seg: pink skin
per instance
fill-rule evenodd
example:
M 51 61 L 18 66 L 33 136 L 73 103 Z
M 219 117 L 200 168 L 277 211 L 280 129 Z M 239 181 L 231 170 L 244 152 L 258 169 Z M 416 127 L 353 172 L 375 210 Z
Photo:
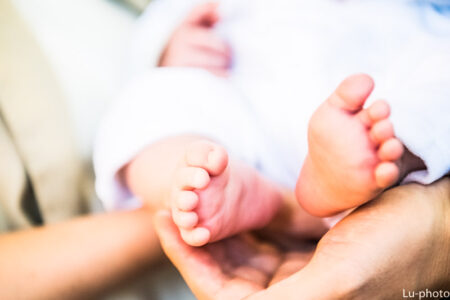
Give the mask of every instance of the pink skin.
M 222 77 L 227 76 L 231 61 L 231 52 L 229 47 L 213 29 L 214 25 L 220 20 L 217 10 L 218 3 L 204 3 L 194 8 L 187 17 L 174 32 L 160 60 L 160 66 L 194 67 L 204 69 L 218 76 Z
M 227 153 L 221 146 L 206 140 L 199 140 L 189 145 L 185 156 L 176 169 L 171 197 L 172 217 L 179 229 L 183 240 L 191 246 L 202 246 L 209 242 L 213 242 L 246 230 L 260 228 L 264 226 L 274 217 L 281 203 L 281 193 L 278 188 L 259 175 L 257 171 L 239 162 L 229 162 Z
M 390 113 L 390 106 L 384 101 L 377 101 L 364 110 L 363 106 L 375 86 L 370 76 L 359 74 L 350 77 L 343 81 L 337 89 L 316 111 L 310 120 L 308 138 L 308 154 L 297 182 L 296 193 L 298 201 L 310 213 L 317 216 L 329 216 L 350 208 L 356 207 L 374 198 L 384 190 L 397 182 L 400 174 L 399 164 L 404 150 L 402 143 L 395 137 L 392 124 L 388 118 Z

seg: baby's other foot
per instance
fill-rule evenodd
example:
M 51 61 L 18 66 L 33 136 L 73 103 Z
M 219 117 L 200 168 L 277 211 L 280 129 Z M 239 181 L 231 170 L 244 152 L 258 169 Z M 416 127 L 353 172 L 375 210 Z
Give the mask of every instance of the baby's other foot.
M 310 120 L 308 134 L 308 154 L 298 180 L 296 190 L 297 199 L 306 210 L 317 216 L 329 216 L 350 208 L 358 206 L 374 198 L 385 189 L 397 182 L 399 178 L 399 169 L 398 164 L 403 152 L 403 145 L 394 135 L 393 127 L 389 119 L 390 109 L 389 105 L 383 101 L 376 101 L 368 109 L 363 109 L 363 105 L 375 86 L 370 76 L 360 74 L 352 76 L 343 81 L 337 89 L 316 111 Z
M 237 162 L 229 162 L 227 153 L 222 146 L 206 140 L 195 141 L 188 146 L 185 157 L 176 171 L 171 198 L 172 216 L 175 223 L 179 228 L 183 241 L 192 246 L 201 246 L 225 238 L 242 231 L 263 227 L 270 221 L 277 211 L 281 200 L 281 195 L 277 188 L 259 175 L 254 169 Z

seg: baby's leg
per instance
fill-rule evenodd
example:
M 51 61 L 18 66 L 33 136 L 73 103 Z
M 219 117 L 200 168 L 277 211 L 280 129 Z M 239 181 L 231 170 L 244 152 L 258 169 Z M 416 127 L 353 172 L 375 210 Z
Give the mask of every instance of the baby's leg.
M 385 189 L 395 184 L 402 175 L 420 166 L 420 159 L 410 159 L 410 153 L 403 155 L 403 145 L 394 135 L 393 127 L 389 119 L 389 105 L 383 101 L 374 102 L 369 108 L 363 110 L 363 105 L 373 89 L 374 84 L 371 78 L 365 75 L 355 75 L 346 79 L 330 97 L 316 111 L 310 120 L 308 136 L 308 154 L 297 183 L 296 192 L 298 200 L 306 210 L 315 215 L 322 216 L 329 216 L 350 208 L 358 206 L 374 198 Z
M 180 229 L 182 237 L 187 243 L 193 246 L 199 246 L 225 238 L 242 231 L 263 227 L 272 219 L 278 210 L 281 200 L 281 194 L 277 187 L 260 176 L 256 170 L 240 162 L 229 160 L 225 149 L 217 144 L 206 140 L 199 140 L 188 146 L 184 157 L 181 161 L 176 171 L 172 186 L 172 193 L 171 202 L 173 219 Z
M 281 194 L 278 188 L 260 176 L 256 170 L 240 162 L 229 160 L 227 153 L 224 148 L 217 144 L 204 139 L 193 137 L 180 137 L 161 142 L 157 145 L 150 146 L 145 157 L 138 158 L 126 171 L 129 185 L 138 196 L 144 199 L 166 199 L 161 203 L 149 201 L 154 208 L 166 207 L 171 209 L 173 220 L 179 228 L 184 241 L 193 246 L 200 246 L 232 235 L 241 231 L 258 228 L 267 224 L 277 212 L 281 201 Z

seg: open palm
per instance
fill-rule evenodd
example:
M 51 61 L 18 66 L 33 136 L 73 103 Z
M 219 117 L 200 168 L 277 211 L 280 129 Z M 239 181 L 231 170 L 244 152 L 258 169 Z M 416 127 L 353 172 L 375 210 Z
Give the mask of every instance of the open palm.
M 215 243 L 202 248 L 193 248 L 184 244 L 167 213 L 160 213 L 156 219 L 156 227 L 164 250 L 180 272 L 198 299 L 378 299 L 401 299 L 403 290 L 414 291 L 425 289 L 446 289 L 450 287 L 449 267 L 450 239 L 450 178 L 428 187 L 417 185 L 403 186 L 387 191 L 377 199 L 358 209 L 339 223 L 321 239 L 316 249 L 305 240 L 305 235 L 292 224 L 284 228 L 275 226 L 256 234 L 245 234 Z

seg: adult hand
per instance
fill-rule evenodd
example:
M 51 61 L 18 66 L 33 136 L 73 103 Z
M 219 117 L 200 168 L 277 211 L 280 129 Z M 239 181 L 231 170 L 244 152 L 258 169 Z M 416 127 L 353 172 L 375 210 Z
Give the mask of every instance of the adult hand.
M 426 289 L 437 292 L 450 289 L 450 178 L 446 178 L 428 187 L 416 184 L 398 187 L 385 192 L 377 199 L 358 209 L 339 223 L 322 238 L 312 259 L 305 268 L 283 281 L 255 295 L 249 299 L 274 299 L 281 296 L 285 299 L 345 299 L 401 299 L 410 292 L 424 293 Z
M 196 296 L 200 299 L 242 298 L 255 299 L 350 299 L 396 299 L 411 291 L 450 289 L 450 179 L 446 178 L 428 187 L 415 184 L 404 186 L 389 190 L 376 199 L 355 211 L 339 223 L 322 238 L 310 262 L 303 268 L 308 258 L 308 252 L 298 252 L 293 256 L 286 252 L 287 247 L 282 247 L 272 254 L 278 259 L 278 266 L 268 264 L 263 260 L 252 266 L 258 269 L 267 264 L 265 280 L 256 280 L 256 276 L 243 277 L 243 272 L 238 277 L 227 271 L 223 264 L 226 260 L 216 258 L 214 248 L 190 248 L 183 243 L 167 215 L 161 215 L 157 218 L 156 225 L 164 250 L 181 273 Z M 287 228 L 288 237 L 292 238 L 292 228 Z M 241 262 L 248 262 L 251 256 L 246 257 Z M 283 235 L 277 234 L 278 244 Z M 230 249 L 230 255 L 236 252 Z M 224 241 L 216 243 L 220 246 Z
M 228 46 L 213 29 L 215 24 L 219 21 L 219 16 L 217 10 L 218 3 L 205 3 L 194 8 L 178 28 L 177 28 L 169 41 L 160 61 L 160 66 L 198 67 L 207 70 L 218 76 L 226 76 L 231 62 L 231 52 Z
M 261 232 L 243 234 L 198 248 L 188 246 L 182 240 L 177 229 L 173 223 L 169 212 L 165 211 L 158 212 L 155 218 L 155 227 L 166 254 L 178 269 L 198 299 L 241 299 L 263 290 L 268 286 L 292 274 L 302 268 L 310 259 L 313 253 L 317 240 L 327 231 L 321 219 L 307 215 L 297 204 L 293 193 L 285 193 L 285 205 L 271 225 Z
M 255 294 L 275 282 L 297 271 L 308 262 L 312 255 L 315 245 L 311 243 L 305 243 L 301 246 L 297 243 L 297 249 L 288 251 L 279 249 L 273 245 L 260 240 L 251 234 L 243 234 L 198 248 L 188 246 L 181 238 L 174 224 L 168 211 L 161 211 L 156 214 L 155 223 L 162 246 L 170 260 L 178 269 L 193 292 L 197 299 L 242 299 Z

